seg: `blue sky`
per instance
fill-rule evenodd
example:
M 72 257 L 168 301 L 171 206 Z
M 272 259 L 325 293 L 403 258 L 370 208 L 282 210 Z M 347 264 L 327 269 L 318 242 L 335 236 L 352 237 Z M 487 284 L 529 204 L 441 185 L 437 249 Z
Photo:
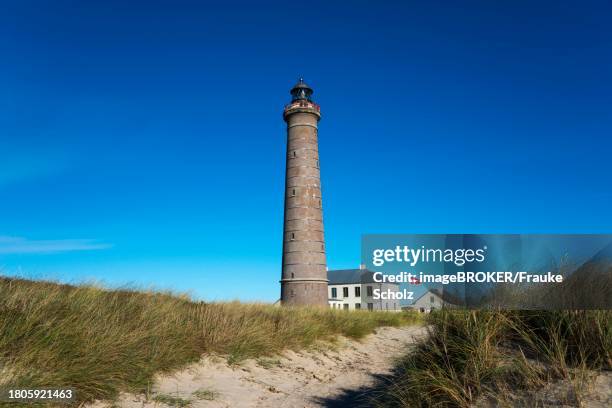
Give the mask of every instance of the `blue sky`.
M 0 263 L 3 273 L 68 281 L 97 280 L 112 285 L 131 284 L 188 291 L 203 299 L 277 300 L 281 260 L 285 128 L 281 115 L 290 88 L 300 75 L 315 89 L 314 99 L 321 104 L 320 147 L 328 259 L 330 268 L 357 267 L 363 233 L 612 233 L 610 166 L 612 149 L 612 8 L 605 2 L 345 2 L 171 2 L 57 1 L 3 2 L 0 29 Z

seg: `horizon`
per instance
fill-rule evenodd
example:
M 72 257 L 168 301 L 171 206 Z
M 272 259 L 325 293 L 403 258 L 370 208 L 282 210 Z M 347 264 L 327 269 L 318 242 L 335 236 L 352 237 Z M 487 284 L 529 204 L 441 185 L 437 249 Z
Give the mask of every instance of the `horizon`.
M 320 149 L 326 248 L 329 269 L 359 268 L 361 235 L 376 233 L 612 233 L 609 157 L 612 150 L 612 30 L 608 19 L 612 6 L 599 1 L 577 5 L 552 2 L 502 5 L 479 1 L 469 5 L 351 3 L 351 7 L 314 1 L 311 8 L 289 3 L 202 6 L 196 2 L 62 2 L 8 5 L 0 18 L 5 62 L 0 67 L 1 138 L 0 191 L 0 274 L 73 283 L 95 280 L 111 286 L 133 285 L 192 293 L 198 300 L 278 300 L 282 250 L 285 126 L 281 114 L 291 88 L 300 76 L 314 89 L 313 99 L 321 106 Z M 298 48 L 294 42 L 295 32 L 304 40 Z M 512 29 L 520 16 L 521 30 Z

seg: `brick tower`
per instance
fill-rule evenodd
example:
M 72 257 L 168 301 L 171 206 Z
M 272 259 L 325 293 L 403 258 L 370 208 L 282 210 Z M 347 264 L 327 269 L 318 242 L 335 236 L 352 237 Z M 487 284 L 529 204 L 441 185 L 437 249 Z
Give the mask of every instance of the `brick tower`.
M 291 90 L 292 102 L 285 107 L 283 117 L 287 124 L 287 148 L 282 271 L 281 288 L 281 301 L 283 305 L 307 305 L 328 306 L 326 261 L 322 215 L 322 209 L 318 145 L 318 122 L 320 118 L 320 107 L 310 99 L 313 91 L 301 78 Z

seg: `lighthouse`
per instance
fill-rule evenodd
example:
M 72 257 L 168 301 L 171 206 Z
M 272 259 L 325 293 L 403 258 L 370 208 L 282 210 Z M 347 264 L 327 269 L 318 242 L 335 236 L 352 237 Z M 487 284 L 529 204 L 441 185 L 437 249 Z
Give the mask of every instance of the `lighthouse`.
M 284 108 L 283 117 L 287 125 L 287 147 L 286 166 L 283 246 L 281 292 L 281 301 L 282 305 L 327 306 L 328 302 L 327 288 L 328 286 L 322 210 L 322 199 L 320 177 L 320 165 L 318 149 L 318 123 L 321 117 L 320 108 L 312 99 L 313 91 L 301 78 L 290 92 L 292 98 L 290 103 Z

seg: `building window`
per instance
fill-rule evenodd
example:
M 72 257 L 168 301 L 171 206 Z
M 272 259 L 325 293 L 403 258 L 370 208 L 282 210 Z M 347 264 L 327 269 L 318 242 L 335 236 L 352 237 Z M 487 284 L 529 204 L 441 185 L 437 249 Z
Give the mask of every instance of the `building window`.
M 292 196 L 295 196 L 296 194 L 296 190 L 294 189 L 292 189 Z
M 294 297 L 295 295 L 295 291 L 293 290 L 291 290 L 291 297 Z
M 434 296 L 430 296 L 430 303 L 434 303 Z
M 343 287 L 343 297 L 345 298 L 349 296 L 349 288 L 347 287 Z
M 291 273 L 291 278 L 294 278 L 294 273 Z
M 291 239 L 294 240 L 295 238 L 295 233 L 292 233 L 291 235 Z
M 333 298 L 337 298 L 337 288 L 332 288 L 331 291 L 331 297 Z
M 349 308 L 349 304 L 344 304 L 343 307 L 344 310 L 348 310 Z
M 374 309 L 374 304 L 372 303 L 368 303 L 367 306 L 368 310 L 371 311 Z
M 361 296 L 360 293 L 360 287 L 358 286 L 356 287 L 355 288 L 355 295 L 356 297 L 360 297 Z
M 298 156 L 296 156 L 296 151 L 293 151 L 293 156 L 294 158 Z
M 358 310 L 362 309 L 361 308 L 361 304 L 360 303 L 356 303 L 355 305 L 355 309 Z
M 373 295 L 373 290 L 372 286 L 367 286 L 366 289 L 366 293 L 368 297 L 372 297 Z

